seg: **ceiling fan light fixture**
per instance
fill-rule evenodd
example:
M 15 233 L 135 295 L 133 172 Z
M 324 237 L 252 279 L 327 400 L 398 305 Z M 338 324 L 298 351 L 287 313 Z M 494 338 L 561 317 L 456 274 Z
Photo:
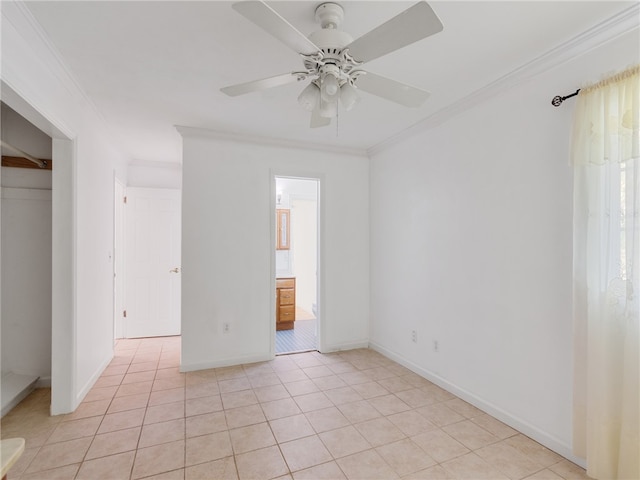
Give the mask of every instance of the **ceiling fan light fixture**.
M 340 100 L 342 104 L 346 111 L 350 111 L 354 106 L 360 102 L 361 98 L 358 93 L 356 88 L 349 83 L 345 83 L 340 90 Z
M 328 102 L 324 101 L 320 101 L 319 115 L 324 118 L 333 118 L 337 116 L 338 108 L 338 104 L 337 100 Z
M 339 95 L 340 89 L 338 78 L 332 73 L 327 73 L 322 77 L 321 90 L 323 100 L 327 102 L 332 102 L 337 101 Z
M 264 1 L 245 0 L 233 3 L 232 8 L 301 56 L 304 69 L 271 77 L 221 88 L 222 92 L 230 96 L 236 96 L 309 79 L 312 84 L 303 89 L 297 99 L 301 107 L 312 111 L 310 128 L 324 127 L 331 123 L 330 119 L 338 116 L 339 105 L 347 111 L 352 109 L 360 100 L 357 90 L 362 90 L 366 92 L 407 107 L 420 107 L 429 96 L 429 92 L 362 70 L 362 65 L 435 34 L 443 30 L 442 22 L 426 1 L 422 0 L 356 39 L 340 29 L 344 16 L 344 9 L 334 0 L 322 3 L 315 8 L 316 20 L 322 27 L 307 36 L 298 30 Z
M 302 108 L 308 111 L 313 111 L 319 103 L 320 97 L 320 89 L 315 83 L 311 82 L 306 88 L 302 90 L 302 91 L 298 97 L 298 102 Z

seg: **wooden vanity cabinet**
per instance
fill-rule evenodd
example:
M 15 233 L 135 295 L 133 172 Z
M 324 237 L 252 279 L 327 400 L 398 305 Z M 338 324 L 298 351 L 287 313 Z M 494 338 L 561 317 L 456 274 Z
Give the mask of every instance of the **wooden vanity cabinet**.
M 289 278 L 276 278 L 276 330 L 285 330 L 294 328 L 295 314 L 295 280 L 294 276 Z

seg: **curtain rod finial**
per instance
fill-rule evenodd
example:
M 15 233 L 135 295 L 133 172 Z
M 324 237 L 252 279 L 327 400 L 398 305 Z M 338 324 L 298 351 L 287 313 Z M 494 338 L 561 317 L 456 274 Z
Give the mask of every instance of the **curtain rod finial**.
M 554 107 L 557 107 L 561 105 L 564 99 L 560 96 L 554 96 L 551 102 Z
M 566 96 L 555 96 L 552 100 L 551 102 L 554 107 L 557 107 L 561 105 L 563 101 L 567 99 L 577 95 L 580 91 L 580 89 L 577 89 L 576 92 Z

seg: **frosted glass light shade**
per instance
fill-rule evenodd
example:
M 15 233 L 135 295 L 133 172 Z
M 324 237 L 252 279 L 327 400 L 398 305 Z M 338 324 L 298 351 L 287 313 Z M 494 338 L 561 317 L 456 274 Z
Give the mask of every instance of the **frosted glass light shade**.
M 318 104 L 320 97 L 320 90 L 316 84 L 310 83 L 301 93 L 298 98 L 298 102 L 302 108 L 308 111 L 313 111 Z
M 357 89 L 348 83 L 345 83 L 340 90 L 340 100 L 342 104 L 346 111 L 350 111 L 361 99 L 358 94 Z
M 332 118 L 337 116 L 337 112 L 338 108 L 337 99 L 331 102 L 321 101 L 320 103 L 319 116 L 326 118 Z
M 337 100 L 339 93 L 340 89 L 338 81 L 336 77 L 332 74 L 328 74 L 323 77 L 321 91 L 323 100 L 329 102 Z

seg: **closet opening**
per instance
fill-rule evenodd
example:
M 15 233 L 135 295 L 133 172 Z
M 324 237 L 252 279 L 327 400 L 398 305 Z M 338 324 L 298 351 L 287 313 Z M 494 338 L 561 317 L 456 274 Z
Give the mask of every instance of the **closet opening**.
M 2 150 L 0 231 L 1 299 L 1 379 L 0 392 L 2 417 L 37 387 L 50 387 L 52 372 L 52 138 L 5 104 L 0 102 Z

